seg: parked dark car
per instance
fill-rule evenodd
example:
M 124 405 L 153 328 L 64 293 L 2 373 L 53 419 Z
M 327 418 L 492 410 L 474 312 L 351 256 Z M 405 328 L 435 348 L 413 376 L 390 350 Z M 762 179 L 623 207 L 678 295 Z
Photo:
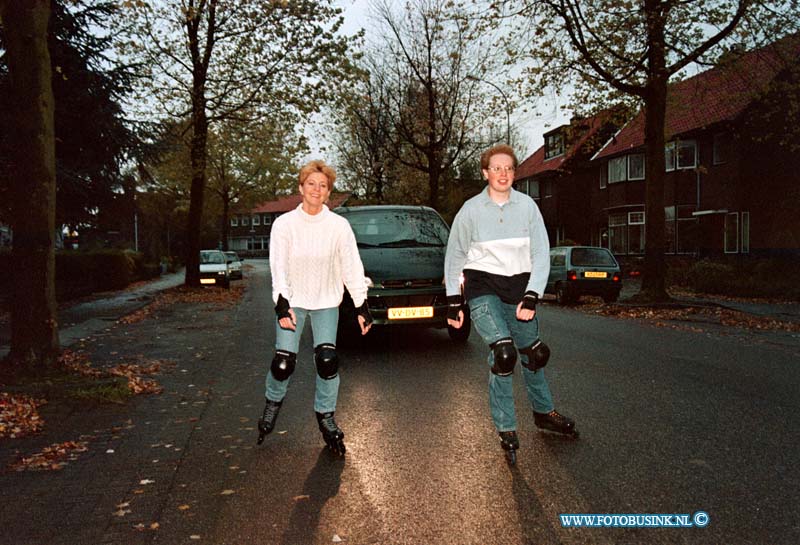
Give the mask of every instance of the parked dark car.
M 550 272 L 545 292 L 555 294 L 559 304 L 567 304 L 577 302 L 582 295 L 592 295 L 601 296 L 606 303 L 617 301 L 622 286 L 620 265 L 608 249 L 600 247 L 578 246 L 562 246 L 550 248 Z
M 465 342 L 470 334 L 471 325 L 468 308 L 464 307 L 465 323 L 459 330 L 447 325 L 446 316 L 447 311 L 446 292 L 444 284 L 444 260 L 449 231 L 447 224 L 433 208 L 417 206 L 381 205 L 376 206 L 340 207 L 333 210 L 349 221 L 355 234 L 366 275 L 369 279 L 368 304 L 376 326 L 410 325 L 439 328 L 447 327 L 451 340 Z M 355 328 L 354 302 L 346 292 L 340 310 L 340 327 Z

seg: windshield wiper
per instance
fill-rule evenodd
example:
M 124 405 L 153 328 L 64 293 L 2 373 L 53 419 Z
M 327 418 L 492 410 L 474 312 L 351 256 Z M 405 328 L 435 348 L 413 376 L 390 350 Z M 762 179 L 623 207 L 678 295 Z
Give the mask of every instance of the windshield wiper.
M 415 239 L 403 239 L 401 240 L 392 241 L 379 244 L 380 247 L 440 247 L 444 245 L 440 243 L 431 243 L 419 241 Z
M 379 245 L 363 242 L 357 242 L 357 247 L 362 248 L 375 248 L 379 247 Z

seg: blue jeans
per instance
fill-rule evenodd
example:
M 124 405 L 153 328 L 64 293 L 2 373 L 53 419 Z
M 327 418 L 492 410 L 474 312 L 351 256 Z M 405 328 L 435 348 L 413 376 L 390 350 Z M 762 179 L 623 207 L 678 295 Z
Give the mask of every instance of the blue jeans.
M 276 319 L 276 350 L 283 350 L 298 354 L 299 345 L 307 316 L 311 319 L 313 346 L 328 343 L 335 345 L 339 314 L 339 307 L 317 310 L 309 310 L 293 307 L 297 322 L 295 330 L 282 329 Z M 315 373 L 316 377 L 316 383 L 314 407 L 315 411 L 322 413 L 335 411 L 340 381 L 339 375 L 331 379 L 325 380 Z M 277 381 L 270 370 L 267 375 L 266 384 L 266 398 L 273 401 L 282 401 L 286 394 L 289 384 L 290 378 L 284 381 Z
M 517 349 L 529 347 L 537 341 L 539 336 L 538 317 L 526 323 L 516 318 L 516 305 L 503 303 L 496 295 L 483 295 L 469 301 L 471 318 L 476 330 L 488 345 L 504 338 L 512 338 Z M 489 401 L 492 418 L 498 432 L 516 430 L 517 426 L 513 394 L 513 375 L 499 376 L 489 371 Z M 527 396 L 535 412 L 549 413 L 554 408 L 551 394 L 543 369 L 533 372 L 524 367 L 520 366 L 526 386 Z M 491 350 L 487 360 L 490 368 L 494 364 Z M 523 362 L 527 363 L 527 356 L 519 354 Z

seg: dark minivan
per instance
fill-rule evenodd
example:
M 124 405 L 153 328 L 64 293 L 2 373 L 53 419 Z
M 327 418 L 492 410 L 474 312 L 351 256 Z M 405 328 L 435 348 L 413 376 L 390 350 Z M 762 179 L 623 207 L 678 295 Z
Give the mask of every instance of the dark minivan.
M 447 224 L 435 210 L 424 206 L 374 205 L 335 208 L 334 212 L 348 220 L 354 232 L 368 281 L 368 304 L 376 326 L 392 326 L 403 325 L 439 328 L 447 328 L 451 339 L 458 342 L 466 341 L 470 333 L 469 310 L 465 308 L 465 323 L 460 329 L 451 328 L 446 322 L 447 304 L 444 282 L 444 260 L 449 231 Z M 340 328 L 355 323 L 353 302 L 347 291 L 340 308 Z
M 582 295 L 592 295 L 601 296 L 606 303 L 617 301 L 622 286 L 620 265 L 611 252 L 607 248 L 584 246 L 558 246 L 550 249 L 550 272 L 545 292 L 555 294 L 559 304 L 567 304 L 577 302 Z

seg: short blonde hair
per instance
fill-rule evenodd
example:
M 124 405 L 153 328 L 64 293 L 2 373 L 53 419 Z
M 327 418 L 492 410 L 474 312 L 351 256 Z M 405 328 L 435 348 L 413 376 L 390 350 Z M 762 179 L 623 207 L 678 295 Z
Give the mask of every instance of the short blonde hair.
M 481 154 L 480 161 L 481 169 L 483 170 L 488 169 L 490 160 L 494 155 L 503 154 L 511 156 L 513 160 L 513 167 L 516 169 L 518 165 L 518 160 L 512 148 L 504 143 L 490 148 Z
M 299 172 L 299 184 L 302 185 L 311 174 L 315 172 L 320 172 L 326 176 L 328 180 L 329 188 L 332 192 L 335 179 L 336 179 L 336 171 L 322 160 L 313 160 L 302 166 Z

